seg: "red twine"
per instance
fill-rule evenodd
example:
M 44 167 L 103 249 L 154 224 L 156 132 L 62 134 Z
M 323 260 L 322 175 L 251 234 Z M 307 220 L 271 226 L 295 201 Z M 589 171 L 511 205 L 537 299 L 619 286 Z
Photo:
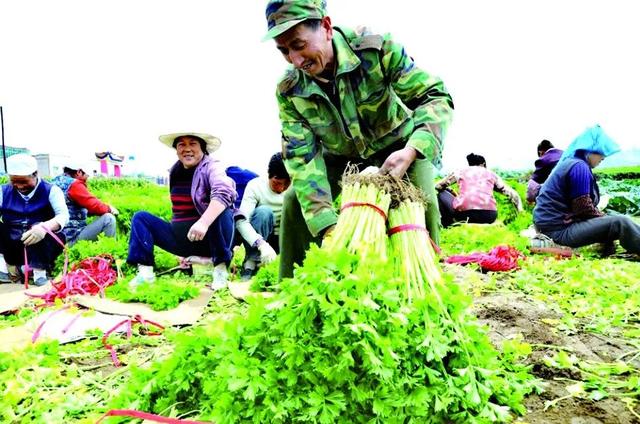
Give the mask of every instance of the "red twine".
M 382 216 L 385 221 L 386 221 L 387 217 L 385 212 L 380 208 L 377 205 L 365 202 L 348 202 L 343 205 L 342 205 L 340 210 L 342 211 L 349 208 L 354 207 L 360 207 L 364 206 L 369 207 L 375 210 L 378 214 Z
M 147 323 L 160 329 L 160 330 L 164 330 L 164 326 L 161 325 L 155 322 L 143 319 L 140 315 L 136 315 L 132 318 L 128 318 L 121 321 L 109 330 L 105 332 L 102 338 L 102 342 L 104 347 L 109 351 L 113 362 L 116 367 L 119 367 L 121 364 L 117 357 L 115 350 L 112 345 L 108 344 L 107 341 L 108 337 L 115 331 L 123 325 L 126 325 L 127 336 L 129 339 L 132 335 L 132 327 L 135 322 L 141 325 L 146 326 Z M 147 335 L 160 335 L 162 332 L 148 332 Z
M 461 264 L 478 263 L 484 271 L 509 271 L 519 268 L 518 260 L 526 258 L 523 254 L 513 247 L 504 245 L 493 248 L 488 254 L 479 252 L 474 253 L 467 255 L 454 255 L 446 259 L 446 263 Z
M 101 423 L 105 418 L 110 416 L 125 417 L 131 417 L 140 419 L 149 420 L 165 424 L 210 424 L 205 422 L 199 421 L 186 420 L 174 418 L 165 417 L 158 415 L 135 410 L 127 409 L 119 409 L 115 410 L 110 410 L 95 423 L 97 424 Z
M 426 233 L 429 240 L 435 252 L 439 255 L 441 254 L 441 250 L 430 237 L 427 229 L 423 226 L 416 224 L 404 224 L 394 227 L 390 228 L 388 231 L 388 235 L 390 236 L 400 232 L 409 231 L 422 231 Z
M 43 299 L 45 303 L 43 306 L 49 306 L 55 303 L 55 299 L 63 299 L 71 295 L 94 295 L 99 294 L 104 297 L 104 290 L 115 283 L 117 276 L 116 271 L 111 267 L 114 260 L 110 255 L 104 255 L 96 257 L 87 258 L 74 265 L 68 273 L 64 273 L 59 282 L 52 282 L 52 289 L 46 293 L 40 295 L 27 293 L 29 297 Z

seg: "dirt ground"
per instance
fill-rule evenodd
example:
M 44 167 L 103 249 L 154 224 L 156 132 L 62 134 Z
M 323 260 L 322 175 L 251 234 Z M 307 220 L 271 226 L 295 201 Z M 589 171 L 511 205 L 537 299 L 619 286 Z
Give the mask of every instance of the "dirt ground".
M 525 402 L 528 412 L 525 416 L 517 418 L 517 422 L 532 424 L 563 423 L 572 424 L 640 424 L 639 420 L 628 410 L 626 404 L 619 400 L 607 398 L 597 401 L 578 398 L 569 398 L 545 410 L 545 402 L 568 395 L 566 378 L 580 380 L 580 376 L 572 374 L 571 370 L 561 370 L 547 366 L 542 359 L 546 356 L 552 357 L 558 350 L 544 346 L 561 346 L 570 350 L 580 359 L 609 362 L 634 349 L 622 340 L 597 334 L 582 332 L 567 334 L 555 329 L 544 321 L 561 318 L 561 313 L 544 304 L 529 297 L 522 293 L 505 292 L 488 294 L 475 298 L 474 303 L 475 312 L 481 322 L 490 328 L 490 339 L 498 347 L 503 340 L 518 334 L 522 334 L 524 341 L 533 345 L 533 352 L 529 359 L 532 369 L 532 374 L 546 382 L 545 391 L 539 395 L 530 395 Z M 465 279 L 473 272 L 476 278 L 484 278 L 480 273 L 461 267 L 453 271 L 458 279 Z M 640 360 L 632 364 L 640 368 Z M 636 413 L 640 413 L 636 406 Z

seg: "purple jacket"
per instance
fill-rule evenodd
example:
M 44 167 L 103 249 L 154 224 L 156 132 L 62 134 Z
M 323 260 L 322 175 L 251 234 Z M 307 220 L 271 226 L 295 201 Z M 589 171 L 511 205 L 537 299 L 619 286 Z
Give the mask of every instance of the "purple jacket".
M 225 169 L 220 162 L 206 154 L 197 166 L 193 177 L 191 189 L 191 195 L 197 212 L 202 216 L 210 203 L 211 199 L 215 199 L 227 207 L 232 207 L 237 195 L 234 181 L 226 175 Z M 170 178 L 176 168 L 183 165 L 178 160 L 172 167 L 170 171 Z
M 551 148 L 544 153 L 540 158 L 535 161 L 535 166 L 536 168 L 531 177 L 532 180 L 539 184 L 543 184 L 549 176 L 552 170 L 556 165 L 560 159 L 564 151 L 556 148 Z

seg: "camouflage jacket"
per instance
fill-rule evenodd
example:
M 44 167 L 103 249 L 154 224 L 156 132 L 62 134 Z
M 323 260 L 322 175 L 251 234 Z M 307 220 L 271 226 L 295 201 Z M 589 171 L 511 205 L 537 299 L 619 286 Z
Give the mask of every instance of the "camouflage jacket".
M 359 34 L 349 29 L 334 27 L 333 45 L 337 66 L 334 83 L 340 102 L 340 112 L 314 79 L 298 70 L 290 69 L 278 84 L 277 95 L 280 119 L 282 124 L 283 150 L 286 166 L 309 229 L 314 236 L 337 222 L 337 216 L 332 207 L 332 197 L 323 156 L 324 152 L 354 158 L 366 158 L 396 142 L 403 142 L 414 148 L 423 156 L 439 167 L 445 132 L 452 117 L 453 103 L 441 80 L 417 68 L 402 46 L 394 42 L 390 36 Z

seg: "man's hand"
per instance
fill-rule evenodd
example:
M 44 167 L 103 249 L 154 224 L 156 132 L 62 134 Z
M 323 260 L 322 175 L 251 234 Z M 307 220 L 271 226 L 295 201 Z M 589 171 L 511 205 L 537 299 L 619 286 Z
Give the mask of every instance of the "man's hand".
M 187 234 L 187 239 L 193 242 L 203 240 L 209 228 L 199 220 L 192 225 Z
M 403 177 L 408 169 L 417 157 L 417 151 L 412 147 L 406 146 L 406 147 L 390 154 L 383 164 L 380 170 L 381 173 L 386 173 L 399 178 Z
M 110 213 L 114 215 L 118 215 L 119 213 L 118 209 L 111 205 L 109 205 L 109 209 Z
M 277 256 L 277 254 L 273 248 L 271 247 L 269 243 L 263 240 L 263 242 L 257 246 L 260 253 L 260 260 L 262 264 L 267 264 L 275 260 Z
M 32 245 L 37 243 L 43 240 L 46 235 L 46 229 L 41 225 L 34 225 L 31 229 L 22 234 L 21 240 L 25 246 Z

